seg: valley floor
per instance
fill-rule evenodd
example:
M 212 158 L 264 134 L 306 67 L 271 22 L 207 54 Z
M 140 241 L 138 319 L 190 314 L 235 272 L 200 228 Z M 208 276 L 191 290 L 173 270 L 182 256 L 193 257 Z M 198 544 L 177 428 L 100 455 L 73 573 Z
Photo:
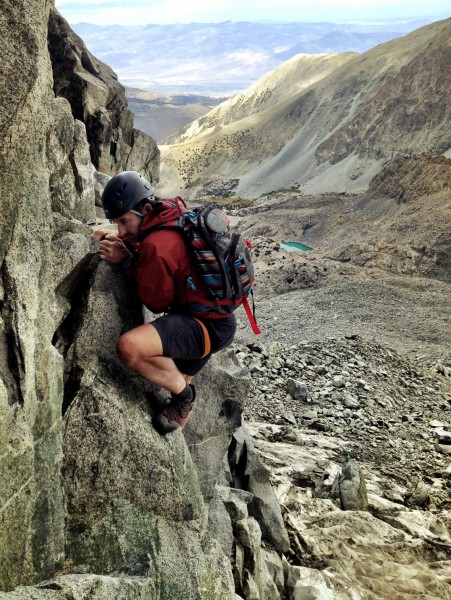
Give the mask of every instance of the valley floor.
M 344 274 L 315 287 L 290 292 L 266 299 L 259 299 L 258 282 L 256 288 L 256 315 L 262 334 L 260 338 L 263 343 L 278 341 L 290 344 L 298 343 L 303 340 L 322 341 L 330 337 L 339 338 L 356 334 L 367 340 L 374 340 L 399 352 L 418 356 L 419 361 L 430 366 L 441 360 L 451 360 L 451 334 L 450 285 L 436 280 L 391 275 L 386 273 L 373 271 L 369 277 Z M 239 327 L 237 338 L 240 342 L 249 342 L 256 339 L 248 325 L 245 314 L 239 311 L 238 315 Z

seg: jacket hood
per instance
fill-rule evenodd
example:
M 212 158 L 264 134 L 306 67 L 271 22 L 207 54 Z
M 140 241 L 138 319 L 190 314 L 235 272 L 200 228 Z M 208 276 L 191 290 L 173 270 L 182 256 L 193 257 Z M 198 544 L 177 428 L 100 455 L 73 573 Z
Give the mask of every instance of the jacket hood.
M 176 201 L 170 200 L 160 200 L 153 208 L 151 212 L 145 215 L 141 224 L 139 232 L 139 239 L 142 240 L 149 232 L 151 230 L 163 223 L 169 223 L 172 221 L 176 221 L 182 212 L 182 207 L 178 205 Z

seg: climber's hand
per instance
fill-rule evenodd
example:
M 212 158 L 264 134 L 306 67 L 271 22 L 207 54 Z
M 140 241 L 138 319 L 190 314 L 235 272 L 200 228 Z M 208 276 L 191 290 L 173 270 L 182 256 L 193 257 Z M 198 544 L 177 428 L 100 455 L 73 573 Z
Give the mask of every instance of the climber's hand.
M 122 240 L 117 235 L 110 233 L 111 234 L 104 235 L 100 244 L 99 252 L 98 252 L 100 259 L 113 264 L 122 264 L 126 259 L 131 257 L 132 253 L 127 248 Z
M 108 228 L 101 228 L 93 230 L 92 235 L 96 240 L 101 241 L 108 235 L 112 235 L 111 234 L 115 235 L 117 234 L 117 230 L 116 229 Z

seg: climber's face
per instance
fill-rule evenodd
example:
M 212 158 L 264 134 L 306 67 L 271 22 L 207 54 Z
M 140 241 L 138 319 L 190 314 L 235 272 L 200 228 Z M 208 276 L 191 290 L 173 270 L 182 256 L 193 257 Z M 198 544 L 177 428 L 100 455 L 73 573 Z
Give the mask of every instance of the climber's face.
M 132 241 L 137 239 L 142 220 L 142 216 L 140 216 L 134 212 L 130 211 L 112 221 L 117 225 L 118 229 L 119 237 L 128 239 Z

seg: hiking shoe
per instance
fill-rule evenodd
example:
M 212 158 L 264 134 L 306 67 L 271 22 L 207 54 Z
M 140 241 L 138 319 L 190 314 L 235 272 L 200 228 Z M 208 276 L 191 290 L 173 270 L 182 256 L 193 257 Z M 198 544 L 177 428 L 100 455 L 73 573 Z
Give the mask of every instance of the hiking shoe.
M 194 386 L 190 384 L 189 387 L 191 390 L 191 398 L 180 398 L 180 395 L 172 395 L 171 401 L 158 413 L 153 416 L 152 423 L 157 432 L 164 435 L 185 427 L 192 415 L 192 412 L 195 405 L 195 391 Z

